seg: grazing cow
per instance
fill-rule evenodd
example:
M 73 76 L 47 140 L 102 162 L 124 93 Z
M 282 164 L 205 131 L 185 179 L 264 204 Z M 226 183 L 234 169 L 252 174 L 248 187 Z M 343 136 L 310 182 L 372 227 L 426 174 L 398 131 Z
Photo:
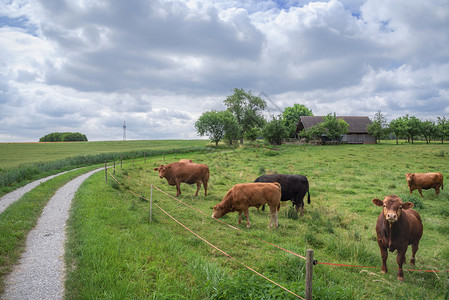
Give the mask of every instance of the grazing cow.
M 190 159 L 180 159 L 179 162 L 182 163 L 192 163 L 194 162 Z
M 275 174 L 270 175 L 263 175 L 257 178 L 254 182 L 277 182 L 281 184 L 282 194 L 281 201 L 291 200 L 294 207 L 296 207 L 296 212 L 301 209 L 300 215 L 303 216 L 304 206 L 304 202 L 303 200 L 306 193 L 308 193 L 308 199 L 307 201 L 310 205 L 310 200 L 309 185 L 307 177 L 300 175 L 291 175 Z M 264 205 L 261 209 L 264 210 Z
M 378 246 L 379 244 L 382 260 L 382 264 L 381 273 L 387 273 L 387 267 L 386 263 L 388 256 L 387 248 L 391 252 L 397 250 L 397 263 L 399 268 L 397 276 L 400 281 L 404 280 L 404 276 L 402 266 L 406 259 L 405 256 L 408 246 L 412 244 L 412 257 L 410 261 L 410 265 L 415 266 L 415 255 L 418 249 L 419 242 L 423 233 L 423 225 L 419 214 L 411 208 L 415 205 L 411 202 L 402 203 L 402 199 L 395 195 L 386 196 L 383 201 L 379 199 L 373 199 L 372 201 L 376 206 L 384 207 L 378 218 L 376 228 Z
M 158 168 L 154 168 L 155 171 L 159 171 L 159 178 L 166 178 L 169 185 L 176 185 L 177 191 L 176 197 L 181 194 L 180 183 L 183 182 L 189 184 L 197 184 L 197 188 L 195 196 L 197 196 L 201 186 L 201 182 L 203 184 L 205 192 L 205 196 L 207 196 L 207 186 L 209 178 L 209 169 L 207 165 L 203 164 L 174 162 L 166 165 L 162 165 Z
M 279 183 L 245 183 L 241 184 L 238 184 L 229 190 L 221 202 L 214 206 L 212 217 L 215 218 L 219 218 L 230 212 L 239 211 L 238 223 L 241 224 L 241 216 L 243 211 L 247 220 L 247 228 L 250 228 L 249 213 L 249 206 L 258 207 L 267 203 L 269 204 L 271 215 L 269 228 L 274 224 L 276 228 L 278 227 L 277 214 L 280 208 L 281 188 Z
M 422 189 L 428 189 L 435 188 L 435 193 L 439 195 L 439 190 L 440 186 L 443 190 L 443 174 L 436 172 L 434 173 L 405 173 L 407 182 L 410 190 L 411 195 L 413 190 L 418 189 L 419 192 L 422 198 L 423 197 L 422 193 Z

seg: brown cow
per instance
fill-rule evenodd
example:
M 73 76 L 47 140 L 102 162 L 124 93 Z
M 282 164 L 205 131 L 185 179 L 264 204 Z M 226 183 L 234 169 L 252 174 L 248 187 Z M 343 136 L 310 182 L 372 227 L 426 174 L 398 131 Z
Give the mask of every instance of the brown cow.
M 439 190 L 440 186 L 443 190 L 443 174 L 436 172 L 434 173 L 405 173 L 407 182 L 410 190 L 411 195 L 413 190 L 418 189 L 419 192 L 422 198 L 423 197 L 422 193 L 422 189 L 428 189 L 435 188 L 435 193 L 439 195 Z
M 212 217 L 215 218 L 219 218 L 230 212 L 239 211 L 238 223 L 241 224 L 242 211 L 244 213 L 247 220 L 247 228 L 250 228 L 249 213 L 249 207 L 258 207 L 267 203 L 270 207 L 271 217 L 269 227 L 271 227 L 273 222 L 277 229 L 278 224 L 277 217 L 277 213 L 280 209 L 281 189 L 280 184 L 276 182 L 277 183 L 248 183 L 238 184 L 229 190 L 221 202 L 214 206 Z
M 388 256 L 387 248 L 391 252 L 397 250 L 397 262 L 399 269 L 397 274 L 398 280 L 404 280 L 404 276 L 402 266 L 405 261 L 405 255 L 409 244 L 412 245 L 412 257 L 410 261 L 410 265 L 415 266 L 415 255 L 418 249 L 419 242 L 423 233 L 423 226 L 420 216 L 415 210 L 411 209 L 414 205 L 412 202 L 403 203 L 401 198 L 395 195 L 391 195 L 384 198 L 384 200 L 374 199 L 371 201 L 378 206 L 383 207 L 383 211 L 379 215 L 376 226 L 377 240 L 380 249 L 382 260 L 382 264 L 381 273 L 387 273 L 387 267 L 386 263 Z
M 182 163 L 192 163 L 194 162 L 190 159 L 180 159 L 179 162 Z
M 181 194 L 180 183 L 183 182 L 189 184 L 197 184 L 197 188 L 195 196 L 197 196 L 201 186 L 201 182 L 203 184 L 205 192 L 205 196 L 207 196 L 207 186 L 209 178 L 209 169 L 207 165 L 203 164 L 174 162 L 166 165 L 162 165 L 158 168 L 154 168 L 155 171 L 159 171 L 159 178 L 166 178 L 169 185 L 176 185 L 177 191 L 176 197 Z

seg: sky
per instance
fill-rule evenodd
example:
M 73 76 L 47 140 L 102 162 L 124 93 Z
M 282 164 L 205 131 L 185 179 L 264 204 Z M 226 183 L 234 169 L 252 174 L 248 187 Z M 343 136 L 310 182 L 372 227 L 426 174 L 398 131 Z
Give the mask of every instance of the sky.
M 123 122 L 126 121 L 126 140 L 207 138 L 198 136 L 194 126 L 198 118 L 206 111 L 227 109 L 222 102 L 239 87 L 267 101 L 266 119 L 279 115 L 286 108 L 298 103 L 312 110 L 314 115 L 367 116 L 372 119 L 379 110 L 389 121 L 407 114 L 423 120 L 435 120 L 439 117 L 449 118 L 449 0 L 332 0 L 328 1 L 282 0 L 175 0 L 171 1 L 141 0 L 118 1 L 114 0 L 0 0 L 0 142 L 35 142 L 50 132 L 81 132 L 91 141 L 123 140 Z

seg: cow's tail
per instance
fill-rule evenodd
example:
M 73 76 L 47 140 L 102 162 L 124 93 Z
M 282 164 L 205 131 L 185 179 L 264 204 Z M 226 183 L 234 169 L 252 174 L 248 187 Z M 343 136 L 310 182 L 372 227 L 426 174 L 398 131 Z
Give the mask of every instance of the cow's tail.
M 308 189 L 308 200 L 307 201 L 309 205 L 311 202 L 310 197 L 310 193 Z

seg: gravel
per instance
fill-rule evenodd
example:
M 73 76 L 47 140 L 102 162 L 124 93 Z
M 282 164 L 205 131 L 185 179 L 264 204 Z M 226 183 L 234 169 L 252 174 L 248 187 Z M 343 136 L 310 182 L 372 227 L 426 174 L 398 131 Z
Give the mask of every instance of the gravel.
M 10 205 L 18 200 L 26 193 L 30 191 L 36 187 L 40 184 L 49 180 L 55 177 L 66 173 L 70 171 L 66 171 L 61 173 L 37 180 L 26 185 L 7 194 L 0 198 L 0 214 Z
M 35 228 L 29 232 L 26 244 L 26 249 L 21 258 L 19 264 L 14 267 L 13 271 L 6 279 L 6 285 L 5 292 L 1 299 L 62 299 L 64 295 L 65 265 L 64 258 L 64 249 L 66 237 L 65 230 L 66 222 L 69 216 L 69 211 L 72 200 L 78 188 L 88 177 L 103 169 L 98 169 L 82 175 L 72 180 L 58 190 L 45 207 L 41 216 Z

